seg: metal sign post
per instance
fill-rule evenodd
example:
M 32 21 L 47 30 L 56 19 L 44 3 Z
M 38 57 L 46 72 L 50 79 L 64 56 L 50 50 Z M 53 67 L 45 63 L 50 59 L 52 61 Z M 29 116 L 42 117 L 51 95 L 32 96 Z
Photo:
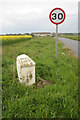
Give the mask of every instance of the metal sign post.
M 55 56 L 57 57 L 57 47 L 58 33 L 58 24 L 61 24 L 65 19 L 65 13 L 63 9 L 59 8 L 55 8 L 50 12 L 49 17 L 50 21 L 54 24 L 56 24 L 56 47 L 55 51 L 56 49 L 55 53 L 56 52 Z
M 57 46 L 58 34 L 58 25 L 56 25 L 56 55 L 55 55 L 57 59 Z

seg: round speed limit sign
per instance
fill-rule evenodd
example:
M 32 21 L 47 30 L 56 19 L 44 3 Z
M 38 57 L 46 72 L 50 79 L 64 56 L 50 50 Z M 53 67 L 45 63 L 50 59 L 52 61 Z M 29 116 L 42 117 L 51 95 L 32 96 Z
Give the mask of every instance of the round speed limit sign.
M 65 19 L 65 14 L 64 10 L 63 10 L 60 8 L 55 8 L 50 12 L 49 17 L 49 18 L 52 23 L 57 25 L 62 23 Z

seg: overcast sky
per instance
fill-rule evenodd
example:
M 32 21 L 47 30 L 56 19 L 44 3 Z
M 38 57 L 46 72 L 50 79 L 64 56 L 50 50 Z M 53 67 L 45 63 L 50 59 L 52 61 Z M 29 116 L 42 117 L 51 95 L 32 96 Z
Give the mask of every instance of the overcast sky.
M 1 14 L 0 22 L 0 26 L 1 26 L 0 30 L 0 34 L 3 33 L 3 34 L 8 33 L 18 33 L 35 32 L 55 32 L 56 30 L 56 25 L 52 24 L 49 19 L 49 14 L 52 9 L 58 7 L 62 8 L 65 12 L 66 13 L 66 17 L 65 21 L 61 24 L 59 26 L 59 32 L 78 32 L 78 1 L 80 0 L 0 0 L 0 16 Z

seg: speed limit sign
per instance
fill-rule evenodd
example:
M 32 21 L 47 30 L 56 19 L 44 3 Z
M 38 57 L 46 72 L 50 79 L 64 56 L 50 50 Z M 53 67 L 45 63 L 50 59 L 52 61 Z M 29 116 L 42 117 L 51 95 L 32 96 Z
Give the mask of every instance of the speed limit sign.
M 55 8 L 50 12 L 49 17 L 50 21 L 54 24 L 56 24 L 56 58 L 57 56 L 57 46 L 58 32 L 58 24 L 61 24 L 65 19 L 65 15 L 66 17 L 64 10 L 60 8 Z
M 57 25 L 62 23 L 65 19 L 65 13 L 63 9 L 59 8 L 55 8 L 50 12 L 49 16 L 50 20 L 52 23 Z

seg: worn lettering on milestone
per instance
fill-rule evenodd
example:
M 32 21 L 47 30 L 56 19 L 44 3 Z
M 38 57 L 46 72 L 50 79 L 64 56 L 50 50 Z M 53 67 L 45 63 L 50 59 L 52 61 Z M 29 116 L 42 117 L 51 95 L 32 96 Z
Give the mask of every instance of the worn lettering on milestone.
M 28 56 L 24 54 L 23 54 L 17 57 L 17 69 L 19 80 L 20 82 L 26 84 L 26 86 L 27 86 L 31 85 L 35 83 L 35 62 Z

